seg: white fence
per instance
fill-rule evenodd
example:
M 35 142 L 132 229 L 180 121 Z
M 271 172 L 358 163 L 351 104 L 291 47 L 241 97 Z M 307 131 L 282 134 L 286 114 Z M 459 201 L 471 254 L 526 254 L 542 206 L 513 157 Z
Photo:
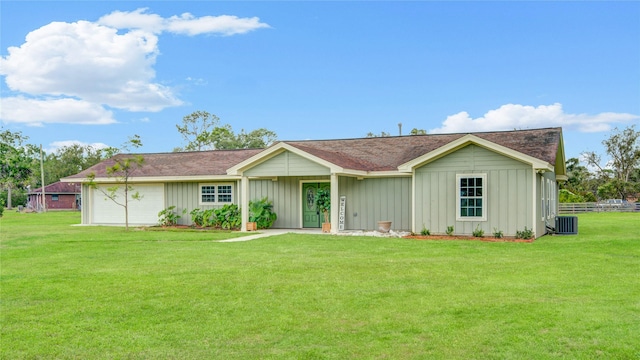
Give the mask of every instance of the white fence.
M 586 203 L 559 203 L 559 214 L 576 214 L 588 212 L 629 212 L 640 211 L 640 203 L 615 204 L 603 203 L 590 202 Z

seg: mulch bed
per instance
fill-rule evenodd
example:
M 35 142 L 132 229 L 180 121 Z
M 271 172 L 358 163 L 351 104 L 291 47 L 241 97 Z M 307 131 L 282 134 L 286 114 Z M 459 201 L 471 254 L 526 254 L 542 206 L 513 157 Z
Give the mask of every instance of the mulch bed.
M 473 241 L 496 242 L 511 242 L 532 243 L 535 239 L 517 239 L 513 237 L 504 237 L 500 238 L 492 237 L 476 237 L 472 236 L 446 235 L 429 235 L 425 236 L 421 235 L 411 235 L 403 237 L 407 239 L 422 240 L 469 240 Z

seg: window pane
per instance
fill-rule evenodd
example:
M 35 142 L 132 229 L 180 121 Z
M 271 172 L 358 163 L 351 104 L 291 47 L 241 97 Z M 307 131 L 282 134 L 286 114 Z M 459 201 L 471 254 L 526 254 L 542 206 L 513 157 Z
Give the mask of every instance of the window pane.
M 459 204 L 459 213 L 461 217 L 482 217 L 484 212 L 483 213 L 484 197 L 485 195 L 483 190 L 484 186 L 483 177 L 468 177 L 466 178 L 460 178 L 458 187 L 460 203 Z
M 215 196 L 215 192 L 216 187 L 212 185 L 201 186 L 201 202 L 206 203 L 214 203 L 216 199 Z
M 205 203 L 211 202 L 211 203 L 215 202 L 215 195 L 202 194 L 202 202 Z

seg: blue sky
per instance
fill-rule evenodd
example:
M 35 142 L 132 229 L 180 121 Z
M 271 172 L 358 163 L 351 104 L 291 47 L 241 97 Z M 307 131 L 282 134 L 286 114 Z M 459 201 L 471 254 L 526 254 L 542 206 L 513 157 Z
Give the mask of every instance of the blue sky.
M 365 137 L 368 132 L 398 134 L 398 122 L 406 135 L 413 127 L 433 133 L 505 130 L 563 126 L 567 157 L 577 157 L 583 151 L 603 152 L 601 142 L 613 129 L 640 123 L 640 2 L 328 2 L 260 1 L 256 2 L 164 1 L 139 2 L 1 1 L 0 6 L 0 78 L 2 127 L 29 136 L 29 142 L 50 150 L 71 143 L 119 146 L 134 134 L 140 135 L 144 144 L 141 152 L 164 152 L 185 145 L 176 128 L 184 116 L 201 109 L 216 115 L 236 131 L 266 128 L 276 132 L 281 140 Z

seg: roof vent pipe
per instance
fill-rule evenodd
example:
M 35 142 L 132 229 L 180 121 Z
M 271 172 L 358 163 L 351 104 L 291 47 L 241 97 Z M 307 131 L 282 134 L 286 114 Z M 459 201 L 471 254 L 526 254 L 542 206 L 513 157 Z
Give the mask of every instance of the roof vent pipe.
M 399 131 L 399 136 L 402 136 L 402 123 L 398 123 Z

